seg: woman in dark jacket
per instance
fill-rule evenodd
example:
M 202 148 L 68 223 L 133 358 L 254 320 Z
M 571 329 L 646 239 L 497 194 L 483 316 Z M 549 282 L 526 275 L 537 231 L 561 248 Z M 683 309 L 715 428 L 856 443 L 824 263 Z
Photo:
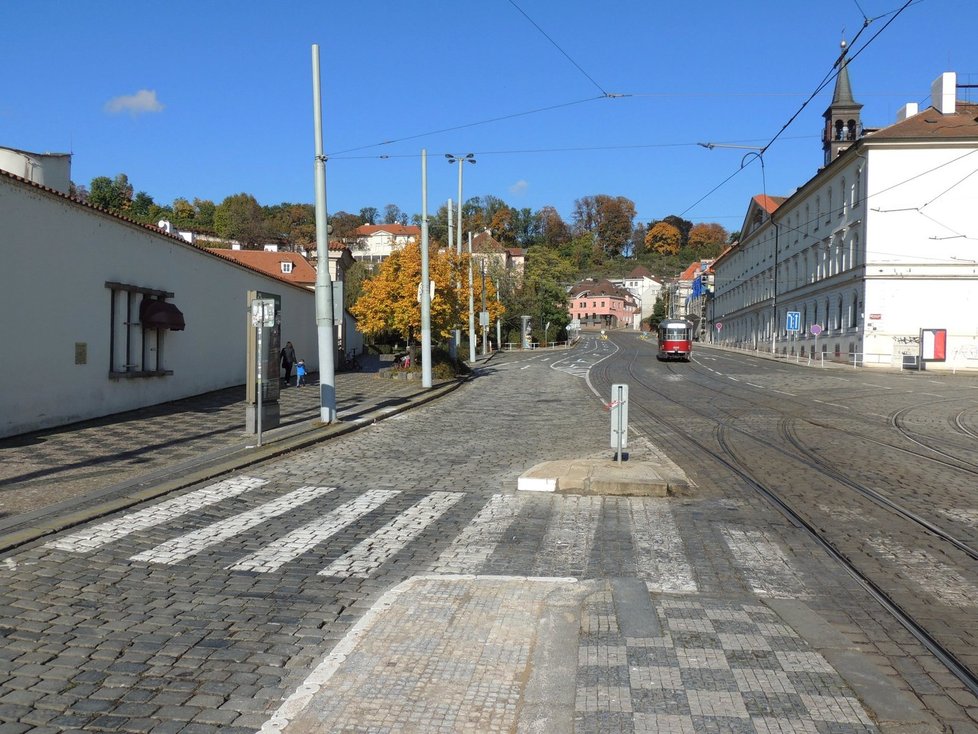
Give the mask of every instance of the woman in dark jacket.
M 296 355 L 291 341 L 287 341 L 286 345 L 282 349 L 280 353 L 282 370 L 283 386 L 288 386 L 289 384 L 293 364 L 296 362 Z

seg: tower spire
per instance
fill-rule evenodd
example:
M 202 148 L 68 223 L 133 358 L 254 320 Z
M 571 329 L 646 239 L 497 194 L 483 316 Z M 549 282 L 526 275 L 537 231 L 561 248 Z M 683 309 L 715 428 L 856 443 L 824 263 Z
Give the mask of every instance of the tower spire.
M 858 138 L 862 132 L 860 113 L 862 106 L 854 100 L 848 71 L 847 44 L 844 38 L 841 42 L 841 52 L 836 64 L 840 68 L 836 78 L 832 102 L 823 115 L 825 122 L 823 137 L 824 164 L 827 165 Z

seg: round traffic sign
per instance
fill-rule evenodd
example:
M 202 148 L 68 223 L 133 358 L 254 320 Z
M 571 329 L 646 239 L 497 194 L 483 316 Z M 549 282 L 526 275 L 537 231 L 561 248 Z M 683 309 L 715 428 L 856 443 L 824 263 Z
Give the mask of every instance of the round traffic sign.
M 817 337 L 818 335 L 822 333 L 823 329 L 819 324 L 813 324 L 810 329 L 810 331 L 813 335 Z

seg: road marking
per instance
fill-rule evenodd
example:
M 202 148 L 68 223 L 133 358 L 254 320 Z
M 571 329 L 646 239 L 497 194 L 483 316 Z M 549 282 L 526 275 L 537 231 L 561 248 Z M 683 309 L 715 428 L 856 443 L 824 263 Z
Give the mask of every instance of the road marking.
M 222 481 L 187 494 L 82 530 L 48 543 L 44 547 L 73 552 L 84 552 L 91 551 L 141 530 L 156 526 L 229 498 L 252 490 L 267 484 L 267 480 L 250 477 L 239 477 Z
M 210 525 L 163 543 L 151 549 L 132 556 L 129 560 L 170 565 L 174 564 L 275 517 L 286 513 L 305 503 L 334 491 L 336 487 L 325 487 L 307 486 L 289 493 L 249 511 Z
M 478 573 L 494 551 L 510 526 L 522 510 L 527 500 L 526 496 L 496 494 L 490 499 L 431 567 L 431 571 L 442 573 Z
M 772 388 L 772 391 L 776 393 L 788 396 L 794 397 L 798 395 L 784 391 L 778 390 Z
M 881 536 L 875 536 L 868 541 L 884 558 L 886 562 L 891 563 L 898 567 L 903 567 L 909 580 L 917 585 L 936 600 L 946 605 L 963 609 L 970 609 L 974 607 L 974 601 L 978 596 L 978 585 L 962 576 L 958 569 L 930 553 L 895 542 Z
M 685 553 L 683 542 L 667 499 L 649 498 L 628 498 L 631 532 L 635 554 L 635 563 L 648 588 L 655 593 L 696 593 L 697 584 Z
M 581 576 L 586 571 L 601 511 L 602 501 L 600 497 L 570 496 L 558 498 L 538 553 L 536 567 L 538 575 L 547 575 L 549 570 L 560 569 L 560 573 L 570 576 Z
M 796 573 L 789 559 L 777 543 L 764 532 L 757 530 L 745 530 L 730 527 L 721 529 L 724 538 L 745 579 L 755 594 L 778 598 L 805 599 L 811 596 L 804 583 Z
M 342 505 L 331 512 L 276 540 L 264 548 L 229 566 L 230 570 L 244 570 L 265 573 L 272 572 L 323 542 L 340 530 L 375 509 L 388 500 L 401 493 L 396 490 L 378 490 L 369 490 L 355 499 Z
M 753 387 L 761 389 L 766 389 L 765 386 L 759 385 L 754 383 L 750 383 L 748 382 L 744 384 L 746 384 Z
M 462 492 L 434 492 L 403 512 L 396 518 L 364 540 L 324 569 L 318 573 L 322 576 L 331 576 L 347 578 L 367 578 L 369 574 L 398 552 L 412 540 L 419 535 L 433 522 L 464 497 Z

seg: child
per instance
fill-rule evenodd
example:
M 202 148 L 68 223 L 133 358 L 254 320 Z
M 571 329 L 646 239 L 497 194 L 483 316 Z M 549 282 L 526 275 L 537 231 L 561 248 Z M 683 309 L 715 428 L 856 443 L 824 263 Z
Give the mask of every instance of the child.
M 299 359 L 296 365 L 296 387 L 305 386 L 306 368 L 303 360 Z

